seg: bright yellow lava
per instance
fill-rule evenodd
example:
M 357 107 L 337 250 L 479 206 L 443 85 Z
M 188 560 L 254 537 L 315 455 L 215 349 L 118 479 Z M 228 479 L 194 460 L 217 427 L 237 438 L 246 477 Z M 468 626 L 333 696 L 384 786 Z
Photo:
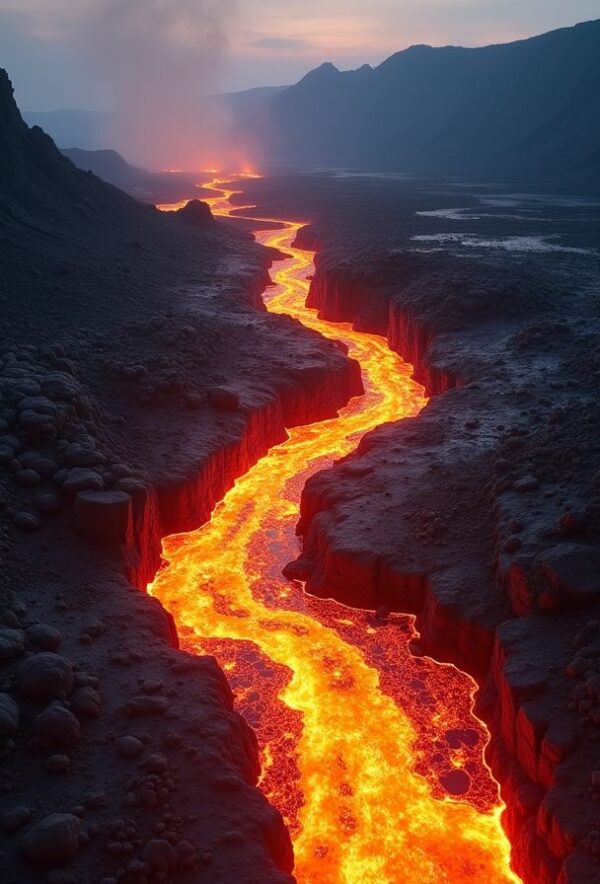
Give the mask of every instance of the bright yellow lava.
M 510 847 L 500 822 L 502 807 L 481 751 L 488 733 L 472 712 L 473 682 L 457 669 L 410 656 L 408 645 L 414 634 L 411 619 L 400 615 L 380 630 L 371 615 L 307 597 L 299 584 L 284 581 L 280 569 L 298 554 L 294 531 L 303 484 L 311 474 L 354 449 L 362 434 L 387 421 L 417 414 L 426 402 L 422 388 L 410 379 L 411 367 L 389 350 L 385 339 L 322 321 L 305 303 L 314 254 L 291 246 L 301 224 L 286 221 L 282 229 L 256 232 L 258 242 L 281 249 L 290 257 L 274 265 L 274 286 L 265 297 L 269 311 L 290 315 L 327 337 L 342 340 L 362 366 L 366 393 L 341 410 L 340 417 L 289 431 L 289 440 L 275 447 L 240 479 L 215 509 L 210 522 L 193 532 L 164 539 L 165 566 L 149 589 L 175 617 L 187 650 L 214 653 L 226 670 L 236 694 L 238 707 L 257 728 L 263 759 L 262 789 L 283 814 L 293 834 L 297 880 L 303 884 L 367 884 L 520 881 L 510 869 Z M 438 776 L 441 770 L 467 769 L 475 788 L 460 801 L 444 795 Z M 232 211 L 227 181 L 213 180 L 212 212 L 225 215 Z M 464 745 L 453 744 L 449 734 L 464 734 Z M 415 691 L 410 702 L 402 691 L 406 685 Z M 468 740 L 477 746 L 469 757 Z

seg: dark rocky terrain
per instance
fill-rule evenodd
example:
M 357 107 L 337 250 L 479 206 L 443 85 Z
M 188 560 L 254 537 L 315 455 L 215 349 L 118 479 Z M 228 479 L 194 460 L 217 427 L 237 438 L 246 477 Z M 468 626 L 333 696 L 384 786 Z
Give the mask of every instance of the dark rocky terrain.
M 332 414 L 358 389 L 358 370 L 337 348 L 285 318 L 268 315 L 260 299 L 274 255 L 195 207 L 190 224 L 139 203 L 90 174 L 77 170 L 40 129 L 27 129 L 14 103 L 9 78 L 0 71 L 0 395 L 0 750 L 2 754 L 0 848 L 4 882 L 98 882 L 203 881 L 290 882 L 292 849 L 281 819 L 257 790 L 258 759 L 255 735 L 233 709 L 231 690 L 214 660 L 181 653 L 170 616 L 142 590 L 160 564 L 160 537 L 199 525 L 234 479 L 272 443 L 284 439 L 286 426 Z
M 160 537 L 201 524 L 232 482 L 291 426 L 333 414 L 360 386 L 356 367 L 335 348 L 285 318 L 266 314 L 259 299 L 275 255 L 256 246 L 243 230 L 215 222 L 201 203 L 165 216 L 71 165 L 40 130 L 24 127 L 4 75 L 0 76 L 1 409 L 0 414 L 0 747 L 4 755 L 0 852 L 10 882 L 291 881 L 292 849 L 281 819 L 259 794 L 256 738 L 234 710 L 228 685 L 214 660 L 182 654 L 169 615 L 142 590 L 160 565 Z M 388 336 L 390 346 L 411 361 L 432 399 L 420 417 L 386 425 L 366 437 L 355 454 L 314 477 L 305 488 L 300 526 L 304 551 L 293 567 L 311 592 L 359 606 L 415 612 L 421 636 L 415 651 L 455 662 L 480 680 L 478 707 L 493 733 L 488 758 L 503 791 L 516 868 L 528 883 L 591 884 L 600 880 L 600 712 L 600 519 L 598 378 L 600 203 L 563 191 L 380 175 L 338 173 L 278 177 L 246 183 L 242 203 L 257 201 L 260 213 L 314 220 L 299 235 L 298 244 L 320 250 L 309 299 L 324 317 Z M 595 161 L 585 137 L 571 157 L 577 183 Z M 158 176 L 144 192 L 149 201 L 162 198 Z M 422 50 L 397 61 L 400 66 L 430 55 Z
M 590 884 L 600 880 L 600 689 L 600 411 L 598 403 L 600 308 L 600 203 L 562 193 L 520 192 L 501 186 L 478 187 L 454 182 L 412 182 L 381 176 L 306 175 L 253 182 L 246 191 L 264 212 L 315 220 L 300 232 L 299 243 L 319 250 L 309 300 L 324 317 L 387 335 L 391 347 L 408 359 L 433 398 L 419 417 L 385 425 L 364 438 L 357 452 L 308 481 L 302 500 L 303 553 L 291 570 L 306 580 L 308 591 L 358 606 L 415 612 L 421 637 L 415 651 L 453 662 L 477 676 L 482 686 L 477 703 L 493 734 L 488 756 L 508 806 L 505 821 L 514 846 L 515 866 L 527 882 Z
M 597 135 L 600 124 L 600 103 L 597 98 L 600 85 L 600 21 L 592 21 L 513 43 L 478 48 L 414 46 L 393 55 L 375 68 L 365 64 L 357 70 L 341 71 L 329 62 L 307 74 L 300 82 L 278 94 L 269 102 L 267 121 L 264 114 L 245 127 L 244 132 L 261 152 L 264 163 L 297 168 L 345 168 L 396 170 L 415 175 L 466 175 L 492 180 L 563 182 L 600 189 L 600 170 Z

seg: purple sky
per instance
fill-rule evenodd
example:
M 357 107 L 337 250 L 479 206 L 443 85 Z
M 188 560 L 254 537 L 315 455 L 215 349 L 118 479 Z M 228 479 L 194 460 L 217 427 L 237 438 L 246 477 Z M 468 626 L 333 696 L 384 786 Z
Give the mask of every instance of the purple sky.
M 242 89 L 260 85 L 291 83 L 322 61 L 332 61 L 342 68 L 356 67 L 365 62 L 376 64 L 393 52 L 414 43 L 479 45 L 516 39 L 600 16 L 600 0 L 0 0 L 0 66 L 5 66 L 14 81 L 18 100 L 24 108 L 41 110 L 68 107 L 112 108 L 119 85 L 112 62 L 117 59 L 116 71 L 122 70 L 133 46 L 136 59 L 153 58 L 181 70 L 180 58 L 185 58 L 187 74 L 207 92 Z M 118 18 L 118 28 L 110 26 Z

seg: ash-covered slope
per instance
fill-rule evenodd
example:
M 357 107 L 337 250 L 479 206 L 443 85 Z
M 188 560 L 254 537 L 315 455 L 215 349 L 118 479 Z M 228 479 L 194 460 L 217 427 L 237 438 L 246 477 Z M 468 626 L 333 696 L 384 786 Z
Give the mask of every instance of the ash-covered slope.
M 557 180 L 558 176 L 600 182 L 600 100 L 600 21 L 593 21 L 514 43 L 477 48 L 415 46 L 393 55 L 374 70 L 367 65 L 357 70 L 342 72 L 330 64 L 325 64 L 273 99 L 270 106 L 270 123 L 261 142 L 268 159 L 296 166 L 358 167 L 396 169 L 411 174 L 440 175 L 492 175 L 516 179 Z
M 293 861 L 290 839 L 281 818 L 256 787 L 259 772 L 257 738 L 234 709 L 231 691 L 215 660 L 179 652 L 172 618 L 144 590 L 160 565 L 161 537 L 201 525 L 235 478 L 285 434 L 285 427 L 331 414 L 357 391 L 356 368 L 337 348 L 284 317 L 267 314 L 260 298 L 274 254 L 212 219 L 197 204 L 189 210 L 200 224 L 187 224 L 141 204 L 90 174 L 77 169 L 41 130 L 26 128 L 15 104 L 7 75 L 2 71 L 0 83 L 0 746 L 3 764 L 0 851 L 6 883 L 110 881 L 288 884 Z

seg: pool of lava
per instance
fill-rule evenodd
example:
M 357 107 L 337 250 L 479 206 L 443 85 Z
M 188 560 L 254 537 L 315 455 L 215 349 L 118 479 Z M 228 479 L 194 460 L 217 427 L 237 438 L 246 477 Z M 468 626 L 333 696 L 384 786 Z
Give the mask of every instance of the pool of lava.
M 216 507 L 210 521 L 193 532 L 164 538 L 165 565 L 149 588 L 175 617 L 184 649 L 196 654 L 213 653 L 226 673 L 236 697 L 236 708 L 257 731 L 262 761 L 261 790 L 282 813 L 293 838 L 298 882 L 390 883 L 513 882 L 521 880 L 510 870 L 510 846 L 501 825 L 502 803 L 483 753 L 490 734 L 473 713 L 474 681 L 456 668 L 410 652 L 416 636 L 413 617 L 396 614 L 384 618 L 307 595 L 301 583 L 284 580 L 281 569 L 299 554 L 295 532 L 302 488 L 308 477 L 354 449 L 362 435 L 382 423 L 417 414 L 427 402 L 422 388 L 411 379 L 411 366 L 389 350 L 385 339 L 322 320 L 305 305 L 314 254 L 292 246 L 301 223 L 287 220 L 280 229 L 261 230 L 261 222 L 274 219 L 256 219 L 256 240 L 282 250 L 288 257 L 275 264 L 265 304 L 270 311 L 291 315 L 329 338 L 343 341 L 362 368 L 365 394 L 352 400 L 336 418 L 290 430 L 288 441 L 274 447 L 236 483 Z M 233 184 L 215 179 L 208 185 L 216 195 L 209 200 L 214 214 L 230 215 Z

